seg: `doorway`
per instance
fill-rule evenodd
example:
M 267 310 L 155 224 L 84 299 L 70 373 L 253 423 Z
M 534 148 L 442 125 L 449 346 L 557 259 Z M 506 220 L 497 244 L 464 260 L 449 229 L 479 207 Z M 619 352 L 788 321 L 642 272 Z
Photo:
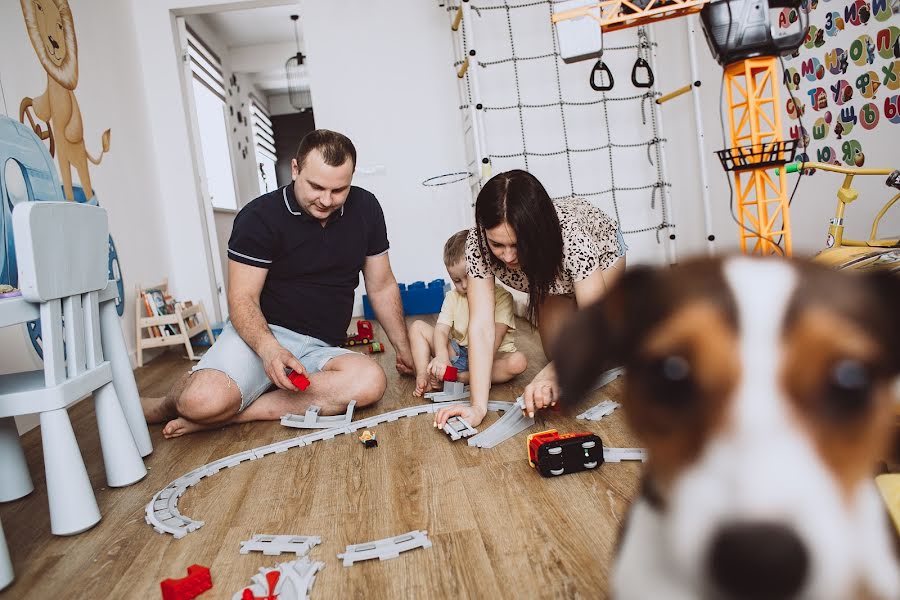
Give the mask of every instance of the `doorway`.
M 298 4 L 267 6 L 271 1 L 259 1 L 259 7 L 234 10 L 227 6 L 205 12 L 177 17 L 182 65 L 182 85 L 189 116 L 197 186 L 203 201 L 205 228 L 203 234 L 209 249 L 208 255 L 217 293 L 216 320 L 228 318 L 227 293 L 227 247 L 235 216 L 249 201 L 290 182 L 290 161 L 303 134 L 315 128 L 302 33 L 302 17 Z M 302 57 L 288 77 L 286 61 Z M 287 164 L 287 178 L 282 172 Z M 301 15 L 293 21 L 291 15 Z

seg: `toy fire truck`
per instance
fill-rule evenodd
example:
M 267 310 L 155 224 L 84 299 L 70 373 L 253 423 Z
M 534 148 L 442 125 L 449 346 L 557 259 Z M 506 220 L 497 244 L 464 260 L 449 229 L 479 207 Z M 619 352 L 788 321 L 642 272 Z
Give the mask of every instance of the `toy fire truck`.
M 546 431 L 529 435 L 526 442 L 529 458 L 529 464 L 537 470 L 544 477 L 558 476 L 564 474 L 594 469 L 604 462 L 602 441 L 597 435 L 587 432 L 572 433 L 560 435 L 554 428 Z
M 359 320 L 357 323 L 357 334 L 352 336 L 348 336 L 345 346 L 364 345 L 375 341 L 373 327 L 371 322 L 367 320 Z

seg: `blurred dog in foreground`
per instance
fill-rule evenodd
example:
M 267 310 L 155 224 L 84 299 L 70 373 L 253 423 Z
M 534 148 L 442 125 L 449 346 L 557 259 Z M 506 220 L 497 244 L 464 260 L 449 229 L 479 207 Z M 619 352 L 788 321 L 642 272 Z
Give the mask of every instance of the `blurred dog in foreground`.
M 620 540 L 611 577 L 611 593 L 617 599 L 801 599 L 900 598 L 900 547 L 872 477 L 877 461 L 885 456 L 892 433 L 894 392 L 900 370 L 900 278 L 884 274 L 852 275 L 796 260 L 737 258 L 695 260 L 670 269 L 637 268 L 630 270 L 602 301 L 578 313 L 564 331 L 556 355 L 563 402 L 572 404 L 588 392 L 599 373 L 616 365 L 626 366 L 624 409 L 627 421 L 649 452 L 641 495 L 634 500 Z

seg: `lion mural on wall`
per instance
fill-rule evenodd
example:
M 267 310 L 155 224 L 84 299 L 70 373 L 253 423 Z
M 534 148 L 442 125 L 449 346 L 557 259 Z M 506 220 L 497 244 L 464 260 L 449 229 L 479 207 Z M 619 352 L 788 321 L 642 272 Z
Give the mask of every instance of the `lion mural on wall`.
M 24 97 L 20 105 L 20 120 L 24 125 L 26 116 L 34 132 L 42 139 L 49 139 L 51 156 L 57 156 L 65 195 L 68 200 L 74 200 L 72 181 L 72 167 L 77 171 L 86 199 L 91 200 L 93 193 L 87 161 L 99 166 L 103 155 L 109 150 L 110 130 L 106 130 L 101 136 L 102 152 L 95 158 L 89 154 L 85 146 L 82 116 L 74 91 L 78 81 L 77 45 L 73 17 L 67 0 L 20 0 L 28 34 L 36 54 L 47 75 L 47 88 L 43 94 L 35 98 Z M 29 107 L 33 110 L 35 116 L 46 124 L 46 131 L 32 117 Z

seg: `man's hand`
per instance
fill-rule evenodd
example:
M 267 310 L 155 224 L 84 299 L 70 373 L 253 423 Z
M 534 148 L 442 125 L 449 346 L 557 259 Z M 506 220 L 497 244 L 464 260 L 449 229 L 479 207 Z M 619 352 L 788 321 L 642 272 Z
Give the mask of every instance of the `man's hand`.
M 296 372 L 306 375 L 306 371 L 303 365 L 292 353 L 276 342 L 273 337 L 273 342 L 265 347 L 260 355 L 265 371 L 267 375 L 274 385 L 281 389 L 292 391 L 299 391 L 290 380 L 287 375 L 285 369 L 292 369 Z
M 396 358 L 396 370 L 402 375 L 414 375 L 414 364 L 411 353 L 410 348 L 398 349 L 395 346 Z
M 434 422 L 434 427 L 442 429 L 446 423 L 448 419 L 454 416 L 459 416 L 474 428 L 480 425 L 486 414 L 486 409 L 482 409 L 474 406 L 458 405 L 442 408 L 436 414 Z

